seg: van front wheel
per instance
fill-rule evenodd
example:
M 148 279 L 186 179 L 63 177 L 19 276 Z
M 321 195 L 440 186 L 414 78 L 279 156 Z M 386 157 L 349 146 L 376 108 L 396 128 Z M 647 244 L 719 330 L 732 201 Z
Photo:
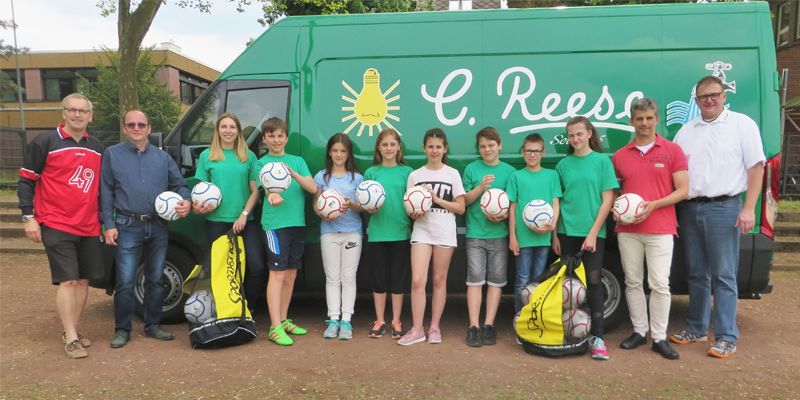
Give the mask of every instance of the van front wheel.
M 184 304 L 188 296 L 182 292 L 182 284 L 196 263 L 193 258 L 181 249 L 171 246 L 168 249 L 162 277 L 162 284 L 164 287 L 164 296 L 161 321 L 163 323 L 179 323 L 185 320 L 183 309 Z M 144 314 L 144 295 L 145 291 L 144 286 L 145 279 L 142 265 L 137 268 L 136 277 L 135 296 L 136 304 L 135 308 L 137 315 L 143 318 Z

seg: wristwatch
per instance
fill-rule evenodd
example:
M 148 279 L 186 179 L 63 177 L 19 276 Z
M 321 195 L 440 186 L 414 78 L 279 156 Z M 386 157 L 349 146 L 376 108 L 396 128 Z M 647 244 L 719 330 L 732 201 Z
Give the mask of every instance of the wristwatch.
M 248 216 L 249 212 L 245 210 L 243 211 L 242 211 L 241 215 L 246 216 Z
M 34 219 L 34 215 L 22 215 L 21 218 L 22 222 L 25 223 L 26 223 Z

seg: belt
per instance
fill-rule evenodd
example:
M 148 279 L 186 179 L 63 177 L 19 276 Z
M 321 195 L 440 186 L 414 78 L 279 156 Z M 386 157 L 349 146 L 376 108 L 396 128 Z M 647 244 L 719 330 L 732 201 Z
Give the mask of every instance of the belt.
M 125 216 L 137 221 L 142 222 L 148 222 L 154 220 L 158 217 L 157 214 L 139 214 L 126 211 L 118 209 L 115 209 L 115 212 L 120 215 Z
M 722 196 L 710 197 L 697 197 L 689 199 L 686 200 L 689 202 L 701 203 L 714 202 L 719 202 L 728 200 L 733 198 L 736 196 L 723 195 Z

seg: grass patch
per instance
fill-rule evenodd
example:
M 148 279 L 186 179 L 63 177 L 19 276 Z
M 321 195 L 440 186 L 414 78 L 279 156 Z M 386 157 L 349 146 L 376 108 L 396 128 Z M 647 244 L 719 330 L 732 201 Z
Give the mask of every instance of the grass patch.
M 781 200 L 779 203 L 779 211 L 798 212 L 800 212 L 800 201 L 796 200 Z

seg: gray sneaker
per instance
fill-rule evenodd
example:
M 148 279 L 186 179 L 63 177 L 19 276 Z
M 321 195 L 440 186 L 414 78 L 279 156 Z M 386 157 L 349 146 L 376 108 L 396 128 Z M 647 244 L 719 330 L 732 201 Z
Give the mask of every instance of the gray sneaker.
M 724 340 L 718 340 L 708 351 L 708 355 L 713 357 L 720 358 L 728 358 L 734 354 L 737 350 L 736 344 L 732 342 Z
M 145 330 L 145 336 L 151 338 L 159 340 L 166 341 L 172 340 L 176 337 L 172 334 L 164 330 L 158 325 L 155 325 Z
M 684 344 L 699 342 L 707 342 L 708 339 L 706 335 L 702 335 L 689 332 L 687 330 L 683 330 L 676 334 L 670 336 L 669 340 L 674 343 L 683 345 Z
M 496 331 L 492 325 L 484 325 L 481 336 L 483 346 L 484 345 L 492 345 L 496 344 Z
M 111 348 L 119 348 L 123 347 L 128 343 L 130 336 L 129 332 L 122 330 L 116 330 L 115 335 L 110 344 Z

